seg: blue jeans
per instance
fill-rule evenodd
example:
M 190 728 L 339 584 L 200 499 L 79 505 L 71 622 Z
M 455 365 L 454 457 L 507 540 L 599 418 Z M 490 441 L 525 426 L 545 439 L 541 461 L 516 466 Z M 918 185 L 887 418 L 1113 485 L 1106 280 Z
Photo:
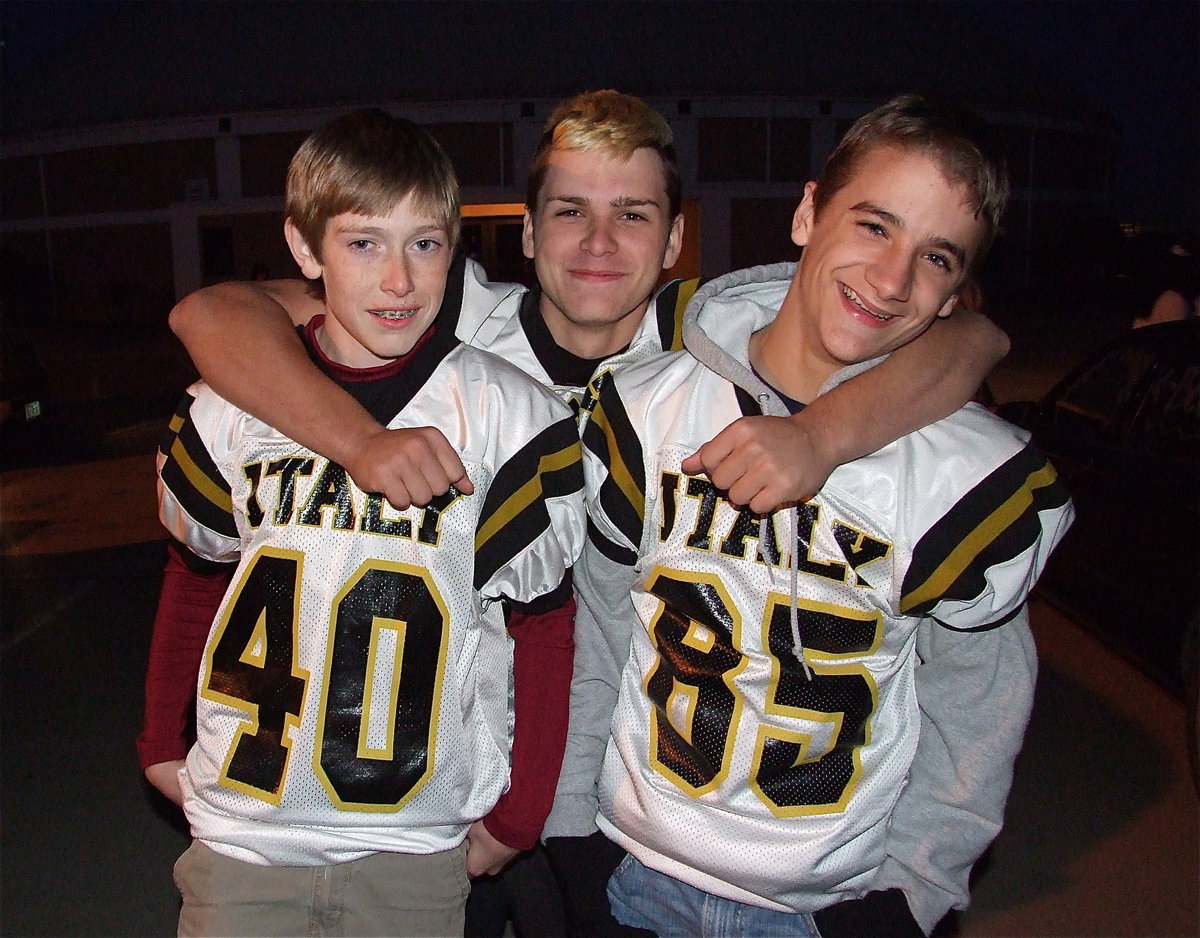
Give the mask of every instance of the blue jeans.
M 810 913 L 790 913 L 763 908 L 712 895 L 645 866 L 629 855 L 616 869 L 609 881 L 608 894 L 614 917 L 624 924 L 652 931 L 663 938 L 821 938 Z

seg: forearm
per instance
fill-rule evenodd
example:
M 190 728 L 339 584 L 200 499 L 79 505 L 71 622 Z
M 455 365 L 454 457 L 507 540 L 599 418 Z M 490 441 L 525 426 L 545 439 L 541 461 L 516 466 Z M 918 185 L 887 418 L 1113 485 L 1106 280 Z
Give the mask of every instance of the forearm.
M 902 889 L 917 920 L 927 934 L 950 908 L 966 907 L 970 868 L 999 832 L 1014 767 L 1031 709 L 1036 672 L 1036 655 L 1024 611 L 998 629 L 976 633 L 954 633 L 930 621 L 922 624 L 918 637 L 917 695 L 921 713 L 921 733 L 908 780 L 890 818 L 885 860 L 874 877 L 872 889 Z
M 983 315 L 965 310 L 938 321 L 914 341 L 892 352 L 885 361 L 818 397 L 792 419 L 800 424 L 831 469 L 873 452 L 894 441 L 951 414 L 970 401 L 993 367 L 1008 353 L 1008 337 Z
M 225 399 L 318 453 L 345 465 L 383 428 L 349 395 L 313 365 L 293 325 L 324 309 L 319 301 L 300 292 L 300 284 L 278 284 L 269 288 L 243 283 L 224 283 L 205 288 L 184 298 L 171 312 L 170 323 L 206 382 Z
M 510 787 L 483 821 L 489 833 L 499 842 L 521 851 L 535 846 L 554 799 L 555 785 L 562 763 L 568 724 L 568 708 L 574 652 L 573 633 L 576 602 L 571 597 L 562 607 L 536 615 L 513 612 L 509 627 L 514 640 L 514 734 L 512 746 Z

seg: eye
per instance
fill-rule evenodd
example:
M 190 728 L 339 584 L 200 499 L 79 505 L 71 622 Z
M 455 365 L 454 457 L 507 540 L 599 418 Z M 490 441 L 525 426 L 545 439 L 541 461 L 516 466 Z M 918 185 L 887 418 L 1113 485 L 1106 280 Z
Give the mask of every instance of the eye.
M 925 255 L 926 259 L 935 266 L 948 273 L 952 273 L 955 269 L 954 261 L 948 256 L 934 252 L 930 252 Z
M 882 237 L 886 235 L 886 231 L 882 225 L 875 221 L 864 220 L 857 222 L 858 226 L 873 236 Z
M 623 220 L 639 222 L 637 221 L 648 221 L 647 217 L 643 214 L 639 212 L 630 210 L 623 213 L 621 216 Z
M 413 243 L 413 249 L 423 253 L 436 251 L 441 246 L 441 242 L 432 238 L 422 238 Z
M 571 207 L 566 207 L 558 210 L 554 213 L 556 218 L 557 217 L 573 218 L 582 216 L 580 212 L 577 208 Z
M 351 241 L 350 241 L 348 246 L 355 251 L 364 251 L 368 250 L 373 246 L 373 242 L 367 239 L 356 239 Z

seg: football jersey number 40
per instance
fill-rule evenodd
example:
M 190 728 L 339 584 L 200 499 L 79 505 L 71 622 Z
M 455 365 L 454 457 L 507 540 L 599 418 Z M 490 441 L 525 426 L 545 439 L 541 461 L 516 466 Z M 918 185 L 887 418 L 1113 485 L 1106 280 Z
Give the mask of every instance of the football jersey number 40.
M 250 719 L 235 732 L 221 775 L 221 784 L 272 804 L 280 804 L 290 759 L 293 733 L 303 717 L 319 719 L 314 744 L 313 770 L 335 805 L 345 810 L 398 811 L 431 775 L 438 718 L 438 676 L 444 673 L 449 621 L 446 607 L 427 571 L 412 565 L 374 560 L 364 563 L 337 592 L 330 620 L 325 669 L 316 715 L 302 714 L 310 674 L 298 665 L 299 598 L 304 555 L 290 550 L 262 550 L 246 565 L 208 646 L 202 697 L 246 712 Z M 389 671 L 376 665 L 381 628 L 397 632 L 395 661 L 385 693 L 391 704 L 383 746 L 372 747 L 367 741 L 368 700 L 376 698 L 372 675 Z

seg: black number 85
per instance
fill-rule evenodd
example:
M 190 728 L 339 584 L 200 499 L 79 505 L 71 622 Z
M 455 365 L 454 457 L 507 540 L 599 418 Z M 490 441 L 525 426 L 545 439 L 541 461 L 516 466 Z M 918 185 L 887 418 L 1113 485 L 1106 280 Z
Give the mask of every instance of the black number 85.
M 762 646 L 770 653 L 772 672 L 761 709 L 767 716 L 781 716 L 780 725 L 759 725 L 748 780 L 749 786 L 776 816 L 790 816 L 833 813 L 843 810 L 860 777 L 860 749 L 867 739 L 876 702 L 876 686 L 865 666 L 850 660 L 875 650 L 882 632 L 880 616 L 876 613 L 801 600 L 802 633 L 806 650 L 811 653 L 813 678 L 807 679 L 792 646 L 788 596 L 772 593 L 767 600 Z M 739 649 L 742 622 L 717 578 L 656 569 L 645 588 L 663 602 L 649 627 L 659 658 L 646 680 L 646 692 L 655 705 L 651 726 L 650 761 L 659 772 L 695 798 L 716 788 L 730 773 L 735 740 L 733 730 L 739 723 L 745 700 L 735 681 L 750 661 Z M 825 725 L 819 737 L 812 724 Z

